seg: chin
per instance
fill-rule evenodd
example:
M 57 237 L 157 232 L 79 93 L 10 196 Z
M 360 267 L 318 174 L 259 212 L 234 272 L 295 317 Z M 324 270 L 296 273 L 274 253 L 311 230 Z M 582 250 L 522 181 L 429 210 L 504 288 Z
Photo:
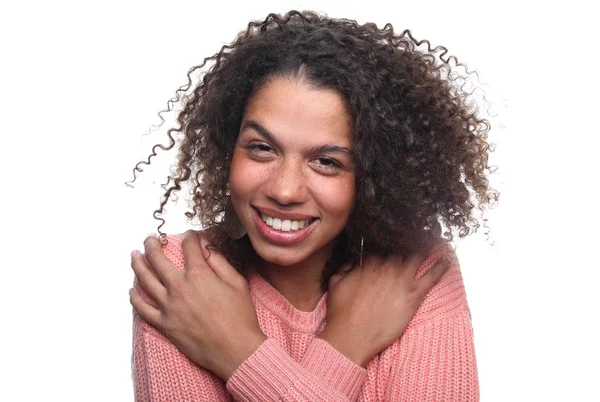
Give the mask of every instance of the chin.
M 330 247 L 333 242 L 328 242 L 323 246 L 320 247 L 312 242 L 305 244 L 301 244 L 294 246 L 284 246 L 271 244 L 259 238 L 253 238 L 250 234 L 250 241 L 255 251 L 260 258 L 267 263 L 285 267 L 298 265 L 308 262 L 312 260 L 316 263 L 322 259 L 326 260 L 330 255 L 323 255 L 331 252 Z
M 262 247 L 255 247 L 255 251 L 261 259 L 268 263 L 280 266 L 292 266 L 300 263 L 304 261 L 309 257 L 303 254 L 305 253 L 300 254 L 293 250 L 266 250 Z

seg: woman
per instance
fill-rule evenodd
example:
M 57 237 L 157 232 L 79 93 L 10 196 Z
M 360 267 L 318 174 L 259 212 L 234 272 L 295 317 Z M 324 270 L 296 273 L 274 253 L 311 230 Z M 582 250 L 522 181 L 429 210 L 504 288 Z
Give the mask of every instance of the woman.
M 180 95 L 192 87 L 192 80 L 178 91 L 177 100 L 184 100 L 177 127 L 168 132 L 174 147 L 173 133 L 181 134 L 178 168 L 159 211 L 184 182 L 192 183 L 193 214 L 208 229 L 200 233 L 145 239 L 145 256 L 134 250 L 131 261 L 137 280 L 130 299 L 134 307 L 133 375 L 137 400 L 344 401 L 348 400 L 439 401 L 478 400 L 479 394 L 470 317 L 459 267 L 449 243 L 454 229 L 463 237 L 479 225 L 472 215 L 474 197 L 481 207 L 497 198 L 485 176 L 489 146 L 486 141 L 488 126 L 469 105 L 467 97 L 450 77 L 447 60 L 435 58 L 435 50 L 420 52 L 409 32 L 396 36 L 388 23 L 382 31 L 372 24 L 360 25 L 353 21 L 331 19 L 314 13 L 293 11 L 283 16 L 270 14 L 265 21 L 250 23 L 247 30 L 205 63 L 192 69 L 187 77 L 211 60 L 215 63 L 188 95 Z

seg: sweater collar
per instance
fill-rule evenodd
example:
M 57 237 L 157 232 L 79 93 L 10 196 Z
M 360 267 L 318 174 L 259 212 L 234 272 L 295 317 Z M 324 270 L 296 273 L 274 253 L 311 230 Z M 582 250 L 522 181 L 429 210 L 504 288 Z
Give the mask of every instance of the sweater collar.
M 288 325 L 298 331 L 314 333 L 318 330 L 325 318 L 326 314 L 326 307 L 327 291 L 318 302 L 314 310 L 310 312 L 301 311 L 296 308 L 276 289 L 254 270 L 250 269 L 248 273 L 248 280 L 251 296 L 254 301 L 259 303 L 278 317 Z

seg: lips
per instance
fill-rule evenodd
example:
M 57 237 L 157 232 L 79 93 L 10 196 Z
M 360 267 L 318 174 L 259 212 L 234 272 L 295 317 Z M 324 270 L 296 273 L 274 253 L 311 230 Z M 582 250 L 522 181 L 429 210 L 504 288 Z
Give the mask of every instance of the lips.
M 319 219 L 306 215 L 294 213 L 284 213 L 264 208 L 259 211 L 257 208 L 253 208 L 255 223 L 261 235 L 271 242 L 282 245 L 290 245 L 298 243 L 302 241 L 314 230 L 318 223 Z
M 263 207 L 251 206 L 256 210 L 257 210 L 259 214 L 264 215 L 270 216 L 274 218 L 277 218 L 281 220 L 306 220 L 315 219 L 315 217 L 311 215 L 297 212 L 279 211 L 279 210 Z

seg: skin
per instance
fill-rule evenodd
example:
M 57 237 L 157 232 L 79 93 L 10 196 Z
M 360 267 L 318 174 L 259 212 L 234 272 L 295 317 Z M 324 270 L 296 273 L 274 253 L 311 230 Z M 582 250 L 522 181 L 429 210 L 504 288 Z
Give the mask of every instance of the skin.
M 268 83 L 254 94 L 247 105 L 233 157 L 230 179 L 233 206 L 263 262 L 254 268 L 298 309 L 312 311 L 322 295 L 320 288 L 321 272 L 332 249 L 333 241 L 345 226 L 355 201 L 354 178 L 351 153 L 351 122 L 340 96 L 333 91 L 313 88 L 301 80 L 279 78 Z M 138 251 L 133 251 L 131 265 L 143 289 L 157 302 L 158 309 L 149 304 L 134 289 L 130 294 L 131 303 L 141 317 L 160 331 L 193 361 L 225 380 L 267 339 L 258 324 L 247 281 L 209 243 L 202 233 L 187 231 L 182 242 L 186 269 L 180 272 L 170 264 L 155 236 L 148 237 L 144 243 L 146 260 Z M 395 255 L 381 256 L 365 255 L 362 266 L 335 275 L 329 280 L 326 326 L 319 336 L 357 364 L 366 367 L 369 361 L 401 335 L 426 295 L 448 269 L 449 261 L 441 260 L 425 275 L 417 280 L 415 275 L 426 256 L 414 255 L 405 260 Z M 260 234 L 252 215 L 254 206 L 305 214 L 318 219 L 309 237 L 294 245 L 275 244 Z M 271 134 L 266 136 L 253 126 L 248 128 L 247 122 L 257 123 Z
M 237 367 L 263 343 L 266 337 L 260 329 L 246 279 L 227 263 L 226 259 L 214 250 L 210 250 L 205 239 L 200 239 L 195 231 L 187 231 L 182 242 L 186 268 L 183 272 L 174 268 L 164 254 L 156 236 L 148 236 L 144 243 L 147 260 L 156 273 L 157 277 L 150 271 L 141 254 L 135 250 L 132 254 L 132 267 L 142 287 L 157 303 L 159 308 L 155 308 L 146 302 L 136 290 L 130 291 L 130 301 L 140 316 L 170 339 L 182 352 L 199 365 L 206 368 L 225 380 L 231 376 Z
M 354 203 L 355 195 L 352 149 L 352 122 L 341 97 L 332 90 L 317 89 L 295 78 L 279 78 L 268 83 L 255 93 L 247 104 L 233 156 L 230 177 L 231 201 L 241 223 L 246 229 L 253 247 L 264 262 L 256 270 L 299 310 L 312 311 L 323 294 L 320 285 L 322 269 L 330 255 L 335 239 L 345 226 Z M 294 245 L 278 245 L 270 241 L 261 234 L 256 224 L 254 207 L 276 211 L 269 214 L 275 217 L 278 211 L 300 213 L 317 219 L 314 230 L 304 241 Z

